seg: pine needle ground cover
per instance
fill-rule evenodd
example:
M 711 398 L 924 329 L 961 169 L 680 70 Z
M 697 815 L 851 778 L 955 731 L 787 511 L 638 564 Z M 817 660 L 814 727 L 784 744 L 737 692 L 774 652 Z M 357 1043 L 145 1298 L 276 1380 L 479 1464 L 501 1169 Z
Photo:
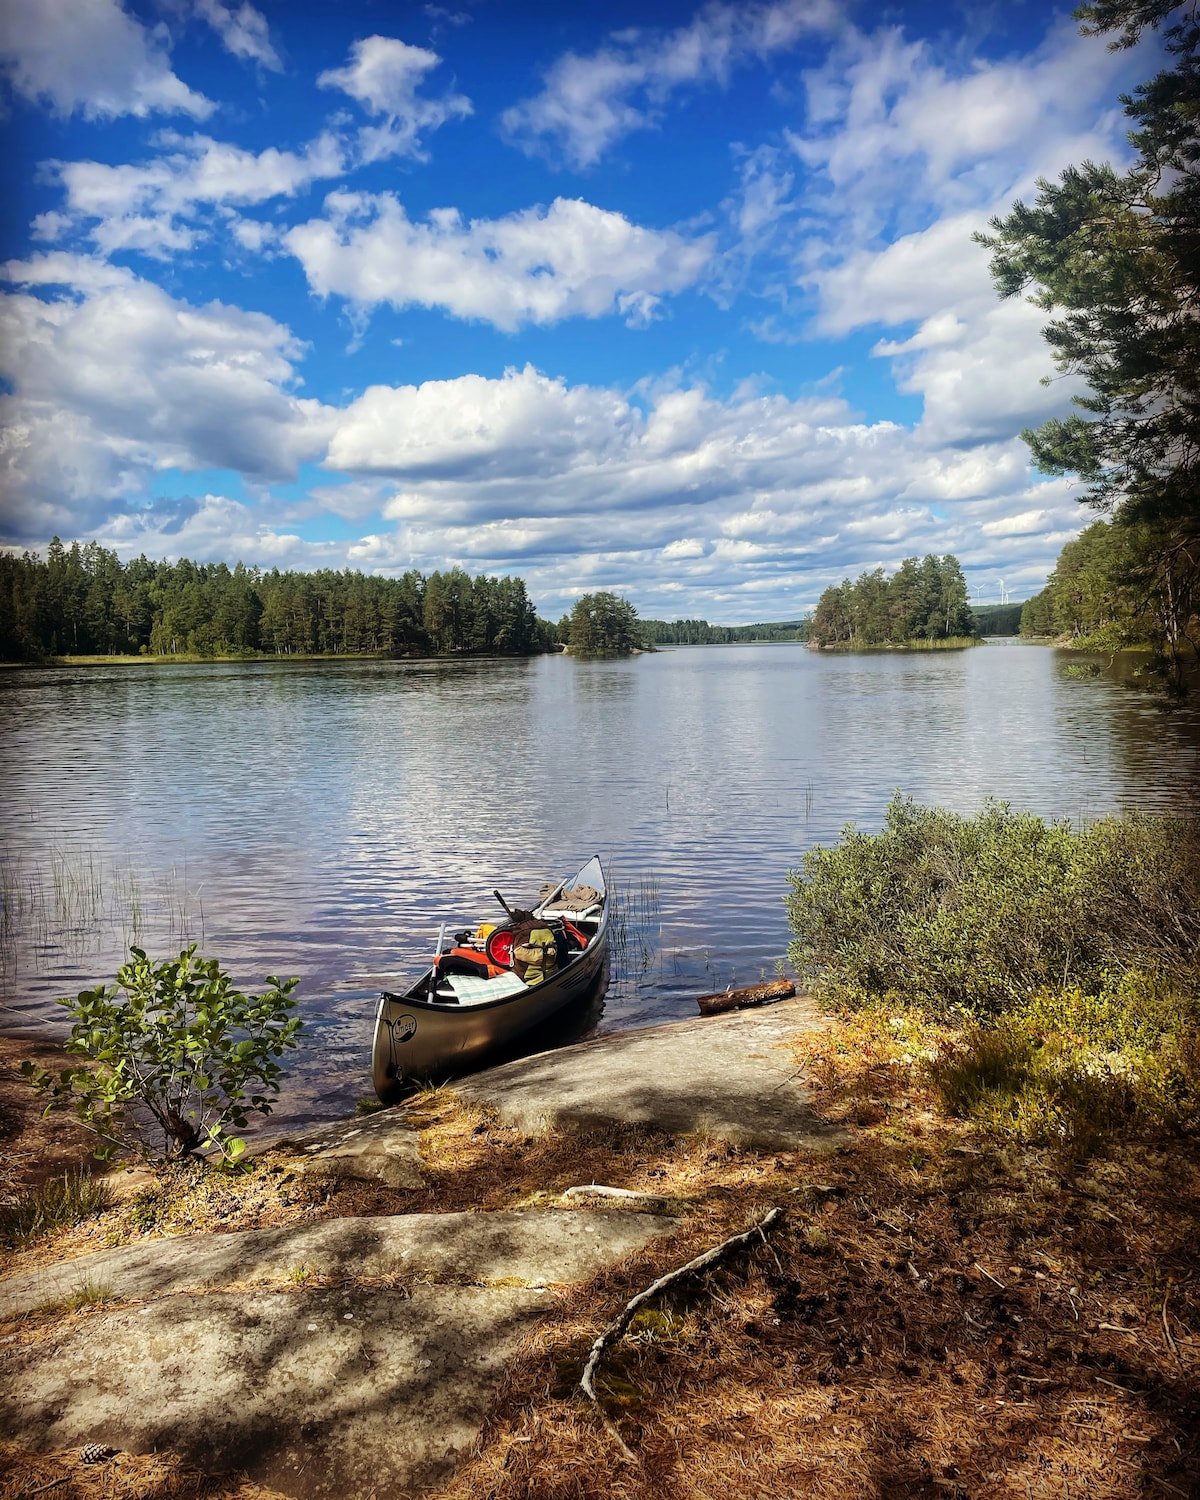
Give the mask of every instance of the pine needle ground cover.
M 1154 1126 L 1132 1144 L 1111 1141 L 1081 1163 L 1060 1148 L 1007 1140 L 978 1122 L 948 1115 L 928 1068 L 941 1036 L 921 1021 L 873 1014 L 847 1018 L 797 1052 L 821 1113 L 848 1130 L 848 1146 L 830 1156 L 764 1153 L 641 1130 L 556 1131 L 530 1138 L 442 1091 L 420 1100 L 426 1189 L 398 1196 L 390 1212 L 549 1203 L 570 1186 L 595 1180 L 655 1194 L 685 1216 L 682 1231 L 583 1285 L 566 1289 L 513 1362 L 474 1455 L 439 1498 L 578 1497 L 877 1496 L 1190 1496 L 1200 1484 L 1200 1299 L 1196 1274 L 1200 1227 L 1200 1155 L 1194 1139 Z M 602 1365 L 597 1383 L 605 1408 L 640 1461 L 625 1464 L 576 1387 L 593 1339 L 633 1295 L 668 1270 L 755 1220 L 772 1204 L 785 1206 L 786 1222 L 767 1241 L 649 1307 Z M 51 1493 L 84 1500 L 135 1493 L 148 1499 L 261 1500 L 232 1477 L 194 1475 L 166 1457 L 83 1467 L 75 1453 L 34 1459 L 39 1483 L 62 1479 Z M 293 1197 L 299 1180 L 264 1170 L 279 1216 L 389 1211 L 335 1186 Z M 146 1234 L 183 1224 L 206 1189 L 195 1183 Z M 105 1211 L 90 1232 L 127 1234 L 128 1204 Z M 223 1200 L 231 1228 L 266 1210 L 248 1199 L 243 1210 Z M 104 1316 L 102 1303 L 62 1312 L 63 1320 Z M 30 1471 L 0 1491 L 4 1500 L 29 1492 Z
M 691 1196 L 693 1214 L 685 1234 L 563 1299 L 559 1317 L 528 1341 L 481 1442 L 478 1456 L 443 1493 L 446 1500 L 516 1497 L 668 1496 L 697 1500 L 728 1496 L 1087 1496 L 1192 1495 L 1200 1483 L 1200 1299 L 1196 1279 L 1200 1224 L 1200 1150 L 1174 1135 L 1109 1148 L 1080 1166 L 1055 1149 L 1013 1143 L 946 1114 L 926 1067 L 935 1039 L 911 1023 L 900 1036 L 885 1018 L 846 1020 L 797 1058 L 816 1079 L 821 1112 L 846 1126 L 853 1143 L 830 1158 L 760 1157 L 713 1145 L 678 1178 L 642 1143 L 638 1161 L 607 1161 L 604 1181 L 643 1182 Z M 748 1223 L 772 1202 L 787 1206 L 787 1224 L 758 1249 L 663 1302 L 602 1369 L 601 1396 L 640 1463 L 626 1464 L 579 1400 L 575 1385 L 597 1329 L 663 1270 Z

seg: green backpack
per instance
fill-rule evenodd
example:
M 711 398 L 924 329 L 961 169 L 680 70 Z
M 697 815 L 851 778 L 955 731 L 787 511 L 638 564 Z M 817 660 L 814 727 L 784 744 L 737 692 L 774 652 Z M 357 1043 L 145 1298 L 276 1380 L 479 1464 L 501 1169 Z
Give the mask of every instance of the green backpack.
M 515 926 L 512 954 L 513 970 L 526 984 L 533 985 L 541 982 L 558 970 L 558 939 L 550 927 L 542 923 L 528 922 Z

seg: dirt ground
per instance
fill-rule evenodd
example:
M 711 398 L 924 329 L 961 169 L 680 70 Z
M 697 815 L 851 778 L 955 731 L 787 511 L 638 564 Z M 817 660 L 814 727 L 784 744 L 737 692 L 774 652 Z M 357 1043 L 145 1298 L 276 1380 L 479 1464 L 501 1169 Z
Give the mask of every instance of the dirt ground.
M 17 1193 L 85 1164 L 91 1152 L 91 1136 L 66 1116 L 56 1115 L 42 1119 L 43 1102 L 20 1075 L 21 1064 L 28 1059 L 41 1069 L 61 1068 L 65 1059 L 61 1045 L 0 1035 L 0 1201 L 10 1201 Z
M 1117 1142 L 1085 1162 L 987 1136 L 938 1113 L 919 1075 L 836 1033 L 806 1041 L 796 1060 L 816 1079 L 819 1112 L 847 1127 L 851 1143 L 832 1156 L 763 1153 L 638 1129 L 520 1135 L 441 1090 L 418 1101 L 427 1188 L 388 1200 L 300 1180 L 270 1161 L 241 1187 L 200 1175 L 134 1196 L 159 1208 L 132 1221 L 129 1201 L 33 1253 L 63 1255 L 121 1238 L 199 1227 L 238 1228 L 275 1216 L 544 1204 L 571 1185 L 601 1182 L 661 1195 L 690 1214 L 687 1232 L 568 1292 L 517 1354 L 472 1456 L 435 1500 L 752 1499 L 759 1497 L 941 1497 L 946 1500 L 1200 1496 L 1200 1142 L 1175 1136 Z M 117 1455 L 89 1467 L 73 1454 L 37 1456 L 1 1449 L 0 1500 L 22 1497 L 269 1500 L 235 1476 L 198 1476 L 167 1455 Z M 591 1342 L 629 1299 L 669 1268 L 752 1223 L 777 1204 L 786 1216 L 769 1237 L 655 1303 L 604 1360 L 597 1383 L 607 1412 L 636 1458 L 628 1462 L 576 1388 Z M 35 1178 L 38 1125 L 23 1124 L 5 1138 L 21 1142 L 17 1169 Z M 52 1136 L 46 1150 L 67 1151 L 66 1137 Z

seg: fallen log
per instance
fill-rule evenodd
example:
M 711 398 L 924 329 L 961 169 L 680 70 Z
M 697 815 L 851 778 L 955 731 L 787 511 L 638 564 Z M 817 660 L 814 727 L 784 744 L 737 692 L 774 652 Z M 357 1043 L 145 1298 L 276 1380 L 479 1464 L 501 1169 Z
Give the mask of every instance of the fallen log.
M 792 997 L 796 994 L 796 985 L 791 981 L 782 979 L 758 985 L 724 992 L 702 995 L 696 999 L 701 1015 L 712 1015 L 756 1006 Z

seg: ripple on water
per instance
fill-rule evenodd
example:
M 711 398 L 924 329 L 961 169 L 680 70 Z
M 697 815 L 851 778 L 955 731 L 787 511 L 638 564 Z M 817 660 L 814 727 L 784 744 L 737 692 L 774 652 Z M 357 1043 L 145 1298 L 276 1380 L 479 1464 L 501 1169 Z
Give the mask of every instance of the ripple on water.
M 1124 806 L 1169 810 L 1196 781 L 1200 730 L 1194 709 L 1168 716 L 1115 682 L 1066 679 L 1062 652 L 1013 644 L 962 652 L 829 658 L 789 646 L 684 649 L 611 664 L 567 660 L 131 665 L 0 674 L 7 730 L 0 752 L 5 995 L 10 1023 L 63 1025 L 54 998 L 112 975 L 132 940 L 162 954 L 195 939 L 250 986 L 270 973 L 297 974 L 309 1035 L 287 1085 L 285 1114 L 336 1114 L 369 1090 L 366 1064 L 374 993 L 426 964 L 441 920 L 466 923 L 490 911 L 492 887 L 527 901 L 541 882 L 601 852 L 624 908 L 626 934 L 598 1026 L 609 1029 L 692 1015 L 694 994 L 771 974 L 786 949 L 785 874 L 813 844 L 833 842 L 846 822 L 875 829 L 894 790 L 969 813 L 991 795 L 1051 818 L 1090 818 Z

